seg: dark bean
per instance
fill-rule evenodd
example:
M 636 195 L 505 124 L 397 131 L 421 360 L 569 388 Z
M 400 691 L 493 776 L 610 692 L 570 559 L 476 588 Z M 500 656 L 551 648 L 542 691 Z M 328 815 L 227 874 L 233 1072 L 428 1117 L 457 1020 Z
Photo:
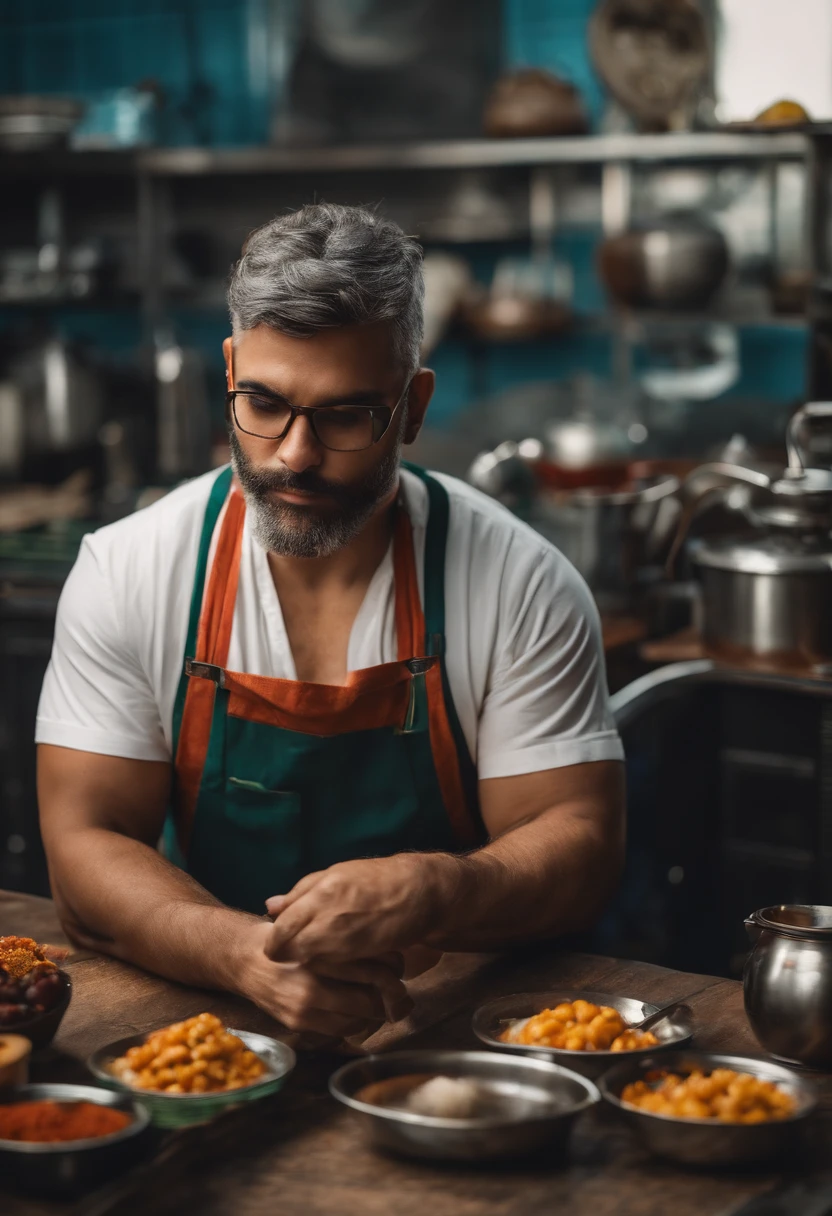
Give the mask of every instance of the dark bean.
M 59 998 L 61 985 L 58 977 L 43 976 L 27 987 L 25 991 L 25 1000 L 31 1005 L 36 1005 L 48 1008 L 54 1005 Z
M 19 1022 L 27 1020 L 31 1017 L 31 1011 L 26 1004 L 20 1004 L 4 1003 L 0 1005 L 0 1025 L 13 1025 Z

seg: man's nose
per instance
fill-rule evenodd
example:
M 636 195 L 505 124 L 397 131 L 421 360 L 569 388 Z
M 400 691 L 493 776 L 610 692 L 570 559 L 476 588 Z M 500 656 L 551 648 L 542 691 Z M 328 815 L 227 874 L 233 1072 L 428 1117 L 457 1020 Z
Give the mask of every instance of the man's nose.
M 316 437 L 308 417 L 297 415 L 278 448 L 279 459 L 294 473 L 300 473 L 310 468 L 319 466 L 323 459 L 323 448 Z

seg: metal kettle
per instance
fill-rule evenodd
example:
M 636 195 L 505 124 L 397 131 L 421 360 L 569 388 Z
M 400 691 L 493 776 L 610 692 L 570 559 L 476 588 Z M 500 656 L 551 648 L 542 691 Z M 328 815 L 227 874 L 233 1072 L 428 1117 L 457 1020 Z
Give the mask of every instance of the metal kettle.
M 832 1068 L 832 907 L 813 905 L 781 905 L 758 910 L 744 921 L 753 947 L 745 966 L 743 980 L 745 1008 L 751 1026 L 761 1045 L 778 1059 L 817 1068 Z
M 792 415 L 787 431 L 788 466 L 779 476 L 725 463 L 705 464 L 692 472 L 681 488 L 686 505 L 668 564 L 669 572 L 703 501 L 719 492 L 730 506 L 729 489 L 740 485 L 753 492 L 742 497 L 737 508 L 747 527 L 742 534 L 699 541 L 690 550 L 702 582 L 702 638 L 709 650 L 734 659 L 757 657 L 801 665 L 823 664 L 832 659 L 832 470 L 806 467 L 805 428 L 814 420 L 832 419 L 832 403 L 820 402 L 805 404 Z

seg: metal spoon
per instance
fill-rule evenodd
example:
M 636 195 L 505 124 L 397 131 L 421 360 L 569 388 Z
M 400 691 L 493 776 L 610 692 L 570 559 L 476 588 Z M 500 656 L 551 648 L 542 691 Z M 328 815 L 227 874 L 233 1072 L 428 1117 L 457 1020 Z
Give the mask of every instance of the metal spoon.
M 629 1025 L 627 1030 L 642 1031 L 652 1030 L 658 1024 L 680 1014 L 687 1019 L 693 1018 L 691 1007 L 681 1001 L 676 1001 L 656 1011 L 640 1021 Z

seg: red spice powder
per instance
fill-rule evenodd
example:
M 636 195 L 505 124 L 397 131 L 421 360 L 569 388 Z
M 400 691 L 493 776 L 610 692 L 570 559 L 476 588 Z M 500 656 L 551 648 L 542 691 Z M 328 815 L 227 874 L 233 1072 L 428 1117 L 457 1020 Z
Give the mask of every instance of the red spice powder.
M 35 1142 L 60 1142 L 102 1137 L 120 1131 L 132 1121 L 131 1115 L 121 1110 L 86 1101 L 61 1103 L 50 1100 L 0 1104 L 0 1140 Z

